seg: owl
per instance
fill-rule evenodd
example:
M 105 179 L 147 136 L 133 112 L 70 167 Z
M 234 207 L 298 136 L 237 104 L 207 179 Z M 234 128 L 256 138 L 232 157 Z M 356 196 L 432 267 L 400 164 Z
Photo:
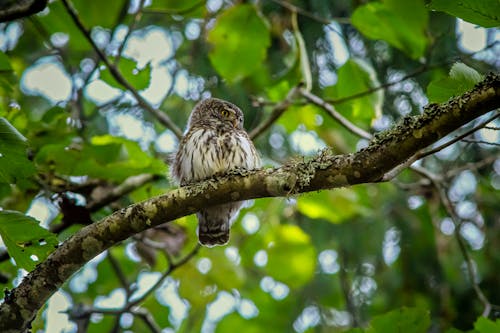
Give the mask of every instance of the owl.
M 206 179 L 217 174 L 223 174 L 230 170 L 239 169 L 253 170 L 260 167 L 260 158 L 251 140 L 243 127 L 244 116 L 242 111 L 235 105 L 227 101 L 215 98 L 209 98 L 198 103 L 191 113 L 185 133 L 180 143 L 170 170 L 172 178 L 178 182 L 181 186 Z M 197 214 L 199 242 L 203 245 L 210 247 L 217 245 L 224 245 L 229 241 L 230 227 L 232 222 L 236 217 L 241 207 L 243 202 L 233 202 L 201 209 Z

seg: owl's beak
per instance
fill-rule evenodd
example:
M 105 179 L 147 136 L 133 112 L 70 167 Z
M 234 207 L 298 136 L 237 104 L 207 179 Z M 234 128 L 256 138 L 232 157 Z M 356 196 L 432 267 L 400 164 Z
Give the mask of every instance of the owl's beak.
M 238 127 L 238 123 L 239 123 L 237 118 L 233 119 L 233 127 L 236 128 Z

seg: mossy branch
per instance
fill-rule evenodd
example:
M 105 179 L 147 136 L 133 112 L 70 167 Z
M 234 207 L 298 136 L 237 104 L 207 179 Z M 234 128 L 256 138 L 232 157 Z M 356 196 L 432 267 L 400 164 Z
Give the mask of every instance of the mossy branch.
M 0 22 L 5 22 L 29 16 L 39 12 L 46 8 L 48 0 L 3 0 L 0 4 Z
M 347 186 L 364 183 L 380 182 L 385 174 L 424 148 L 485 113 L 500 107 L 500 75 L 490 74 L 472 90 L 443 104 L 430 104 L 421 116 L 407 117 L 391 129 L 375 136 L 369 146 L 353 154 L 335 155 L 326 150 L 310 160 L 288 164 L 278 168 L 238 173 L 173 190 L 165 194 L 130 206 L 120 210 L 96 223 L 82 229 L 67 240 L 43 262 L 27 275 L 19 286 L 6 294 L 4 303 L 0 307 L 0 332 L 17 332 L 26 330 L 40 308 L 55 291 L 88 261 L 111 246 L 149 228 L 193 213 L 203 207 L 240 200 L 268 197 L 279 197 L 287 195 Z

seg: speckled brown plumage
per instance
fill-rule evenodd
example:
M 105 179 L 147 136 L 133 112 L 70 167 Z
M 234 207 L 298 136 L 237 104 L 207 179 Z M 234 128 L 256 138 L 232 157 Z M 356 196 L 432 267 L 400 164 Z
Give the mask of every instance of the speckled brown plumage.
M 190 116 L 186 132 L 180 143 L 173 163 L 171 167 L 171 176 L 182 185 L 199 181 L 206 179 L 216 174 L 222 174 L 233 169 L 243 169 L 250 170 L 260 167 L 260 159 L 252 142 L 243 127 L 243 113 L 236 105 L 220 99 L 210 98 L 202 101 L 195 106 Z M 196 213 L 199 221 L 198 230 L 199 242 L 206 246 L 223 245 L 228 243 L 231 223 L 237 215 L 243 202 L 234 202 L 205 208 Z

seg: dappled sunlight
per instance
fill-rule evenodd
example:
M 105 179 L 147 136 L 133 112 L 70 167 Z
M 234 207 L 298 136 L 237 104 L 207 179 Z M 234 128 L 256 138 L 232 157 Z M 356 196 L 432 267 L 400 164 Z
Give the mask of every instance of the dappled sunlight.
M 126 294 L 124 289 L 119 288 L 112 291 L 109 296 L 99 296 L 95 298 L 94 305 L 101 309 L 117 309 L 121 308 L 125 305 L 126 301 Z
M 400 231 L 393 227 L 386 231 L 385 236 L 383 241 L 383 245 L 382 250 L 384 261 L 389 266 L 395 262 L 398 258 L 401 250 L 400 243 Z
M 188 313 L 190 307 L 188 302 L 180 297 L 178 291 L 178 283 L 175 279 L 167 278 L 160 288 L 155 292 L 155 296 L 160 303 L 167 306 L 170 310 L 168 316 L 169 320 L 175 328 L 178 328 L 186 317 Z
M 47 57 L 37 62 L 36 64 L 25 71 L 21 80 L 21 87 L 29 94 L 35 94 L 43 96 L 55 104 L 68 101 L 71 95 L 72 89 L 72 83 L 70 78 L 61 65 L 51 57 Z
M 308 306 L 302 311 L 301 315 L 297 318 L 293 324 L 295 331 L 300 333 L 304 332 L 310 328 L 316 327 L 319 323 L 321 318 L 320 316 L 320 312 L 317 306 Z
M 321 269 L 325 274 L 335 274 L 339 271 L 340 267 L 339 263 L 337 261 L 338 255 L 336 251 L 334 250 L 324 250 L 319 254 L 318 259 Z

